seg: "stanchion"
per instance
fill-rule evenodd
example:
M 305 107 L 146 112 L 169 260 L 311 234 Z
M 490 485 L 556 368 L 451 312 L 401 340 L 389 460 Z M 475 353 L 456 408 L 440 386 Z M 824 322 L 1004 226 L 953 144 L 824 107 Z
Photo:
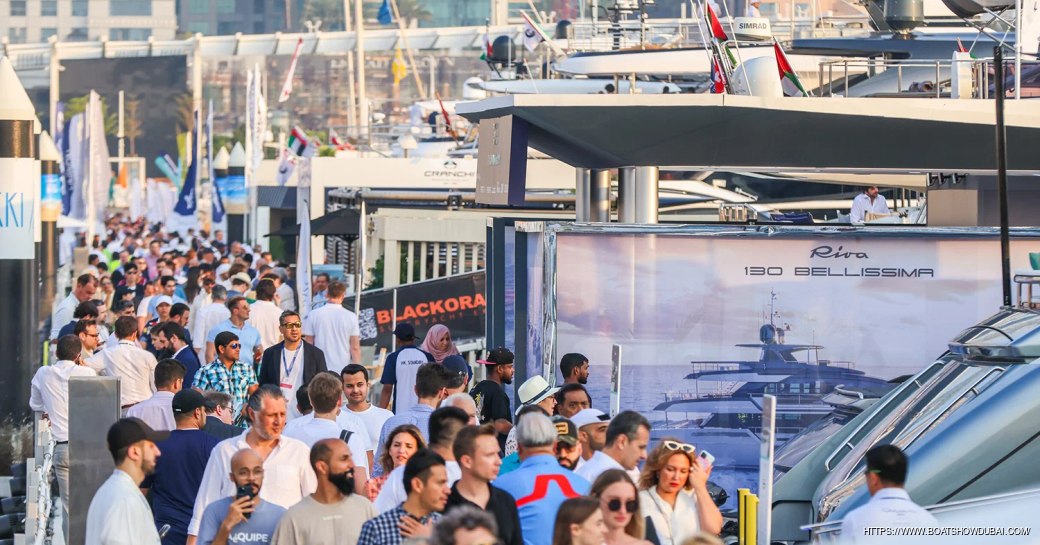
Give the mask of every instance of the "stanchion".
M 746 545 L 746 539 L 748 534 L 746 526 L 747 522 L 747 498 L 750 493 L 750 490 L 745 488 L 740 488 L 738 491 L 738 545 Z

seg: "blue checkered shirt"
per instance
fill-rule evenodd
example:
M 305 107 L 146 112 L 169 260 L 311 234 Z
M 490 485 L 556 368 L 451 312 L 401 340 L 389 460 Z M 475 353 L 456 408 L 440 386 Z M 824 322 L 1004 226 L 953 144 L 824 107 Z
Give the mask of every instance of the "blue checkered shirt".
M 400 545 L 405 539 L 400 533 L 398 525 L 401 518 L 409 515 L 403 508 L 403 503 L 393 509 L 365 522 L 362 527 L 357 545 Z M 432 521 L 435 523 L 440 520 L 441 514 L 436 512 L 417 520 L 422 524 Z
M 229 370 L 219 359 L 204 366 L 197 371 L 194 381 L 194 387 L 204 390 L 213 390 L 229 394 L 233 399 L 233 412 L 237 415 L 246 402 L 249 395 L 248 390 L 251 385 L 257 384 L 256 376 L 251 365 L 237 360 Z

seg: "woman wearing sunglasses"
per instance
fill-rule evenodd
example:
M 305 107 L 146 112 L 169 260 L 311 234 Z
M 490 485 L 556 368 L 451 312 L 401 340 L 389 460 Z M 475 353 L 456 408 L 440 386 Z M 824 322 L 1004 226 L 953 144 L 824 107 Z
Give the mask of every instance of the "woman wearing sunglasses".
M 640 497 L 644 513 L 650 520 L 656 532 L 660 545 L 679 545 L 701 532 L 716 535 L 721 531 L 723 523 L 722 515 L 707 491 L 707 483 L 711 467 L 702 467 L 694 446 L 666 438 L 655 447 L 648 456 L 640 477 Z
M 601 474 L 592 485 L 590 496 L 598 499 L 607 530 L 606 545 L 651 545 L 645 538 L 645 524 L 641 512 L 638 492 L 634 483 L 624 470 L 612 469 Z

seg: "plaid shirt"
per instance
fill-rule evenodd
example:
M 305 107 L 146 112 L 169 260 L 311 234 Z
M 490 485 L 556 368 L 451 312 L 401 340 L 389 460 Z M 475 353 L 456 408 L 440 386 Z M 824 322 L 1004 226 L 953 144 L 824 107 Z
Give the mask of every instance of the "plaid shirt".
M 213 390 L 229 394 L 233 399 L 233 409 L 236 415 L 248 399 L 248 388 L 252 385 L 257 384 L 256 376 L 251 365 L 238 361 L 233 364 L 230 370 L 218 359 L 200 368 L 195 377 L 194 387 L 203 390 Z
M 362 527 L 360 536 L 357 545 L 400 545 L 405 539 L 400 533 L 398 526 L 401 517 L 410 516 L 403 508 L 403 503 L 393 509 L 365 522 Z M 417 520 L 424 525 L 431 520 L 435 523 L 441 518 L 441 513 L 433 513 Z

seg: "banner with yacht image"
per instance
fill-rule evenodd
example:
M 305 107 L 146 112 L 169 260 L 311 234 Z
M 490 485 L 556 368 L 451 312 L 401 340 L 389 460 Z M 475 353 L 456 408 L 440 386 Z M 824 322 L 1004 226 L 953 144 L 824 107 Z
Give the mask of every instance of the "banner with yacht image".
M 711 452 L 716 458 L 712 479 L 735 498 L 737 487 L 756 488 L 762 395 L 778 396 L 776 448 L 830 412 L 838 398 L 879 397 L 896 385 L 891 380 L 914 373 L 935 360 L 958 332 L 995 312 L 1002 303 L 999 240 L 995 230 L 899 229 L 845 231 L 798 228 L 645 227 L 620 226 L 604 231 L 585 226 L 549 225 L 556 243 L 546 246 L 546 267 L 555 271 L 555 282 L 547 286 L 544 300 L 556 308 L 545 308 L 545 339 L 556 339 L 544 357 L 556 360 L 564 353 L 578 352 L 590 357 L 589 384 L 594 406 L 606 410 L 610 401 L 611 346 L 622 346 L 621 406 L 643 412 L 653 423 L 652 439 L 673 437 Z M 1030 269 L 1029 252 L 1040 247 L 1033 230 L 1012 239 L 1012 269 Z

